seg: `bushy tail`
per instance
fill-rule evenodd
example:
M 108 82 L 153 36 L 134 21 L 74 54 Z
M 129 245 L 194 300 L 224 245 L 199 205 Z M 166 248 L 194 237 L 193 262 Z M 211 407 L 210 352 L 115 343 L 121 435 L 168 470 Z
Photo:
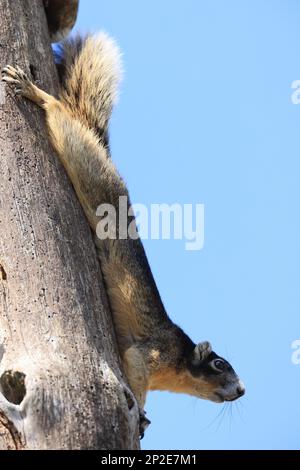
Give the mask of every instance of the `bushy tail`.
M 120 53 L 115 41 L 103 33 L 94 36 L 78 37 L 62 42 L 56 54 L 58 71 L 60 76 L 61 86 L 60 98 L 68 108 L 74 117 L 78 119 L 89 128 L 94 130 L 104 145 L 108 144 L 108 124 L 112 109 L 117 98 L 119 81 L 121 77 L 121 68 Z

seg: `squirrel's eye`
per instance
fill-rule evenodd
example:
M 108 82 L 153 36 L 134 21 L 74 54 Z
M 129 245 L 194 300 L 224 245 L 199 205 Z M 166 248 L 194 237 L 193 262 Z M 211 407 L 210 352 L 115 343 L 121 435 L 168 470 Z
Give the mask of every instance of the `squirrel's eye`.
M 213 368 L 220 372 L 224 371 L 225 367 L 225 362 L 221 359 L 216 359 L 212 361 L 211 364 Z

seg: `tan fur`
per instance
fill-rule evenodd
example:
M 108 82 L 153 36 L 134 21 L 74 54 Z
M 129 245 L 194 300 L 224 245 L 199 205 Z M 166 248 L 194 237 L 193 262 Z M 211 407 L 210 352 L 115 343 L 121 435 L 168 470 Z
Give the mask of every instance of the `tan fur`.
M 71 74 L 69 72 L 67 61 L 67 75 L 65 81 L 65 86 L 61 91 L 60 98 L 69 109 L 75 120 L 79 116 L 82 123 L 88 128 L 96 125 L 103 129 L 107 127 L 110 114 L 118 96 L 118 88 L 122 71 L 120 60 L 120 53 L 118 48 L 113 39 L 109 38 L 105 33 L 101 32 L 98 35 L 86 38 L 82 51 L 71 66 Z M 66 42 L 66 55 L 68 52 L 68 47 L 73 47 Z M 80 93 L 77 92 L 79 82 L 80 84 Z M 84 79 L 81 78 L 84 71 Z
M 99 219 L 96 215 L 97 207 L 103 203 L 110 203 L 118 212 L 120 195 L 129 198 L 127 188 L 112 162 L 107 145 L 107 128 L 111 110 L 116 98 L 120 67 L 118 50 L 112 40 L 103 34 L 93 38 L 87 38 L 77 56 L 71 42 L 65 44 L 65 76 L 58 100 L 38 88 L 30 81 L 22 70 L 8 66 L 4 70 L 3 80 L 16 86 L 22 95 L 39 105 L 45 110 L 50 139 L 71 180 L 92 229 L 95 233 Z M 194 368 L 194 351 L 199 352 L 192 341 L 167 316 L 154 280 L 140 239 L 134 240 L 119 238 L 102 240 L 94 237 L 111 307 L 124 368 L 129 383 L 139 403 L 140 407 L 144 406 L 147 390 L 168 390 L 192 395 L 217 401 L 220 392 L 233 397 L 238 379 L 234 371 L 227 374 L 226 379 L 221 375 L 195 373 L 195 378 L 190 371 Z M 201 349 L 201 361 L 212 351 L 203 343 L 205 347 Z
M 135 301 L 135 297 L 138 290 L 138 286 L 137 279 L 122 265 L 115 259 L 110 263 L 103 263 L 103 267 L 102 269 L 106 282 L 108 295 L 111 303 L 112 311 L 114 312 L 114 316 L 121 353 L 130 345 L 142 338 L 145 334 L 139 320 L 139 313 Z
M 213 382 L 209 382 L 203 379 L 195 378 L 186 370 L 178 371 L 169 367 L 160 369 L 152 375 L 149 384 L 149 390 L 167 390 L 176 393 L 186 393 L 197 397 L 208 398 L 215 391 L 217 383 Z
M 147 365 L 145 362 L 142 352 L 138 350 L 135 346 L 132 346 L 128 349 L 127 349 L 123 356 L 123 365 L 126 376 L 129 378 L 129 382 L 141 409 L 143 410 L 146 398 L 146 394 L 148 389 L 149 389 L 148 384 L 149 375 Z

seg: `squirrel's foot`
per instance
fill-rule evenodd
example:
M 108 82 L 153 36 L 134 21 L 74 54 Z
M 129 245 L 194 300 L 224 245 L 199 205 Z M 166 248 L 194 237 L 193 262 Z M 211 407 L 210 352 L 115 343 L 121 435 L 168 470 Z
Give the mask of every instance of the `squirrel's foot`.
M 151 423 L 151 421 L 150 420 L 146 418 L 146 413 L 145 411 L 140 409 L 139 414 L 140 420 L 139 431 L 140 435 L 140 439 L 143 439 L 145 431 Z
M 35 85 L 21 68 L 17 66 L 15 68 L 9 65 L 8 65 L 2 69 L 2 80 L 15 88 L 15 94 L 25 97 L 44 109 L 45 109 L 52 104 L 57 105 L 58 101 L 53 97 L 42 90 Z
M 24 71 L 20 67 L 16 66 L 15 68 L 9 65 L 8 65 L 2 69 L 2 81 L 14 86 L 15 88 L 15 94 L 24 96 L 31 99 L 34 92 L 34 86 Z

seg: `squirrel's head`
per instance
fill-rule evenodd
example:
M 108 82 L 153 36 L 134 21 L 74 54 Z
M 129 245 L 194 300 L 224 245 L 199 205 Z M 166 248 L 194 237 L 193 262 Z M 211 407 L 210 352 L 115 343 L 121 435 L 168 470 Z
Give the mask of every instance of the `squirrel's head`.
M 220 357 L 213 351 L 210 343 L 206 341 L 197 344 L 187 362 L 187 373 L 190 377 L 186 377 L 186 383 L 190 384 L 188 393 L 195 396 L 215 402 L 233 401 L 239 398 L 245 394 L 245 387 L 232 367 L 226 360 Z

